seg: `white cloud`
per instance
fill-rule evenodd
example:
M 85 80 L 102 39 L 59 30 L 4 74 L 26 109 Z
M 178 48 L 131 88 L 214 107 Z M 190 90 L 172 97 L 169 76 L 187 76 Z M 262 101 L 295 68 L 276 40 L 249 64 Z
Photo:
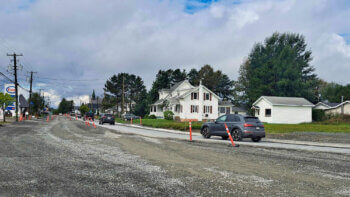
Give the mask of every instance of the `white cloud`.
M 237 78 L 240 64 L 250 51 L 255 42 L 261 42 L 275 31 L 282 32 L 296 32 L 305 35 L 308 45 L 312 49 L 314 59 L 312 63 L 316 68 L 316 73 L 326 80 L 344 83 L 349 83 L 349 44 L 336 34 L 350 32 L 350 20 L 345 20 L 349 17 L 350 5 L 346 1 L 318 0 L 301 1 L 297 0 L 285 0 L 243 1 L 239 4 L 234 4 L 229 0 L 223 0 L 215 3 L 207 8 L 192 14 L 184 12 L 184 0 L 179 1 L 163 0 L 131 0 L 123 1 L 101 0 L 39 0 L 25 9 L 16 9 L 22 1 L 13 1 L 0 11 L 0 26 L 4 27 L 0 33 L 0 53 L 5 55 L 9 48 L 14 48 L 23 53 L 24 67 L 39 72 L 37 77 L 45 77 L 71 79 L 91 79 L 91 81 L 80 82 L 68 81 L 51 81 L 46 88 L 54 90 L 53 94 L 55 99 L 63 97 L 71 97 L 76 98 L 81 95 L 91 94 L 93 88 L 101 95 L 105 79 L 118 72 L 127 72 L 139 75 L 145 80 L 146 85 L 150 87 L 159 69 L 177 68 L 188 69 L 194 67 L 198 68 L 205 64 L 210 64 L 226 73 L 233 79 Z M 8 65 L 8 58 L 4 55 L 0 57 L 0 65 Z M 36 78 L 37 82 L 44 83 L 44 79 Z

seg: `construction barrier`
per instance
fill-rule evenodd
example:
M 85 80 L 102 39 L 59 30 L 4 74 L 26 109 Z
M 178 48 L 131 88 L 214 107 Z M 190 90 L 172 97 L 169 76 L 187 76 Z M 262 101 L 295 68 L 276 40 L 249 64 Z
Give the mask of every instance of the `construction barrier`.
M 224 126 L 225 124 L 225 128 L 229 137 L 233 147 L 239 147 L 239 144 L 235 144 L 232 137 L 230 132 L 225 122 Z
M 94 120 L 93 121 L 91 117 L 91 119 L 92 123 L 94 128 L 96 128 L 96 126 Z
M 49 122 L 49 116 L 47 116 L 47 118 L 46 122 Z
M 190 141 L 192 141 L 192 125 L 191 121 L 189 121 L 189 125 L 190 137 Z

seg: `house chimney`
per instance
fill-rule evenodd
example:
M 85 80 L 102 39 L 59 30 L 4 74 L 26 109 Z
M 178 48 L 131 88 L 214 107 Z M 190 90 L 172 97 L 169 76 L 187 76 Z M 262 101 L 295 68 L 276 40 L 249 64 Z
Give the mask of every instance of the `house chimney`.
M 344 101 L 344 96 L 341 96 L 341 103 L 345 102 Z
M 198 85 L 202 86 L 202 80 L 200 80 L 200 84 Z

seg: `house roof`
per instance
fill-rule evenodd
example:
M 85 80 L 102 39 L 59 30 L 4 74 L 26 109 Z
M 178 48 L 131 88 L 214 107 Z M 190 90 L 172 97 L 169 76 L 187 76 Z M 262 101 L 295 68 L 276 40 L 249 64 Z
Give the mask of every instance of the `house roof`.
M 232 111 L 242 112 L 246 112 L 247 110 L 247 106 L 245 105 L 241 105 L 243 106 L 234 106 L 232 107 Z
M 293 106 L 309 106 L 313 107 L 315 105 L 313 104 L 304 98 L 300 97 L 286 97 L 268 96 L 261 96 L 258 100 L 253 103 L 253 105 L 256 105 L 261 99 L 265 99 L 266 100 L 272 105 L 276 105 Z
M 228 105 L 233 106 L 232 102 L 227 100 L 219 100 L 219 101 L 218 105 L 221 106 L 219 105 L 223 105 L 227 106 Z
M 189 83 L 188 80 L 184 80 L 176 83 L 168 89 L 166 88 L 161 89 L 161 91 L 173 92 L 171 91 L 173 91 L 181 85 L 182 83 L 187 82 Z
M 335 105 L 329 108 L 330 109 L 338 108 L 339 107 L 348 103 L 350 103 L 350 100 L 348 100 L 341 103 L 338 103 L 338 105 Z

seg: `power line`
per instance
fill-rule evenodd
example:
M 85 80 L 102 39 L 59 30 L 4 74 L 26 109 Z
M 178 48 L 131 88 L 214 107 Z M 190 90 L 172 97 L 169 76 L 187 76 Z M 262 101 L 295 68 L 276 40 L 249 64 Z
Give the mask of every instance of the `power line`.
M 42 77 L 38 77 L 36 78 L 43 79 L 51 80 L 62 81 L 79 81 L 77 82 L 84 81 L 97 81 L 106 80 L 104 79 L 84 79 L 80 80 L 74 79 L 62 79 L 54 78 Z

